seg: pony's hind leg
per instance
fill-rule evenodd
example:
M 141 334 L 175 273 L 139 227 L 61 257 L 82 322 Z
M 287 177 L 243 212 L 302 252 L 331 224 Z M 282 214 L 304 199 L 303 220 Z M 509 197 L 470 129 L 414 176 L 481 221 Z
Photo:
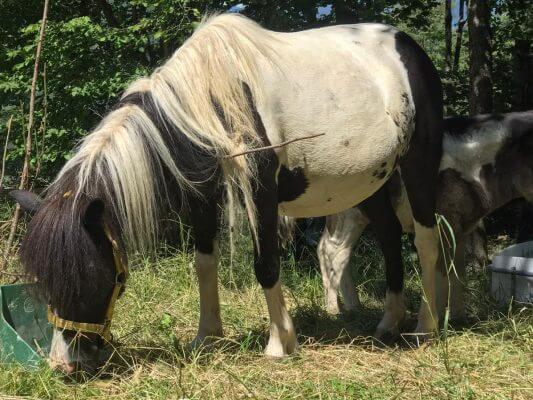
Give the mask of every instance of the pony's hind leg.
M 404 278 L 403 274 L 404 270 L 401 251 L 401 243 L 402 227 L 392 207 L 387 187 L 385 184 L 373 195 L 359 205 L 370 220 L 373 230 L 382 250 L 385 260 L 386 278 L 387 288 L 384 315 L 377 327 L 375 337 L 383 343 L 392 342 L 398 338 L 400 333 L 399 328 L 405 318 L 405 305 L 403 291 Z
M 326 220 L 326 226 L 321 237 L 317 250 L 318 257 L 321 269 L 326 301 L 326 309 L 329 314 L 337 314 L 340 312 L 338 299 L 338 290 L 340 289 L 344 303 L 344 309 L 351 312 L 357 310 L 360 305 L 359 299 L 355 287 L 353 279 L 348 268 L 351 254 L 353 247 L 368 224 L 368 220 L 362 212 L 356 208 L 352 208 L 332 216 L 328 216 Z
M 200 295 L 200 318 L 198 330 L 196 337 L 189 346 L 194 349 L 202 345 L 208 345 L 217 337 L 223 336 L 218 289 L 218 246 L 215 238 L 218 230 L 218 224 L 219 216 L 217 211 L 218 207 L 215 201 L 213 204 L 195 204 L 191 203 L 191 220 L 195 243 L 195 268 L 198 279 Z
M 396 33 L 396 48 L 405 67 L 416 113 L 414 130 L 408 144 L 407 152 L 400 162 L 402 176 L 413 214 L 415 231 L 415 242 L 422 270 L 423 296 L 416 332 L 414 344 L 436 331 L 438 324 L 438 319 L 435 295 L 435 275 L 439 252 L 439 239 L 435 216 L 439 167 L 442 153 L 443 93 L 439 74 L 428 56 L 414 40 L 404 33 Z
M 425 155 L 422 150 L 414 148 L 408 155 L 407 160 L 401 165 L 403 178 L 413 213 L 415 236 L 415 243 L 422 271 L 422 298 L 415 335 L 410 338 L 415 345 L 431 336 L 437 330 L 439 318 L 437 306 L 436 279 L 437 264 L 440 256 L 439 247 L 439 237 L 435 214 L 436 208 L 436 189 L 439 158 L 435 153 L 440 149 L 436 145 L 436 150 L 430 151 Z

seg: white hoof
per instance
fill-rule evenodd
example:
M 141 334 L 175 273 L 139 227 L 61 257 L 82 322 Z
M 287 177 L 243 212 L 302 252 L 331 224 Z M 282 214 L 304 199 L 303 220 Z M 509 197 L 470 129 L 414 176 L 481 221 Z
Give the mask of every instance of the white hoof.
M 425 300 L 422 300 L 422 302 L 418 317 L 418 321 L 417 326 L 414 333 L 419 334 L 435 334 L 438 330 L 438 315 L 436 306 L 429 308 Z
M 273 358 L 283 358 L 288 356 L 296 351 L 298 346 L 295 333 L 293 329 L 284 331 L 282 334 L 271 334 L 267 345 L 264 352 L 265 356 Z
M 397 293 L 388 291 L 386 295 L 385 306 L 385 312 L 376 330 L 375 337 L 385 343 L 390 341 L 399 336 L 400 332 L 399 327 L 404 322 L 406 313 L 404 297 L 402 292 Z

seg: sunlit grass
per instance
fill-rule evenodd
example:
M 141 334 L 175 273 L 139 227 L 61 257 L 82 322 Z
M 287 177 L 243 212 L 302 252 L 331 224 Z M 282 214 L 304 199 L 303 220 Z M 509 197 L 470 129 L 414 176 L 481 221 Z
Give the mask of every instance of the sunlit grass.
M 486 295 L 486 278 L 483 273 L 470 273 L 468 307 L 469 320 L 466 327 L 449 326 L 447 353 L 438 342 L 413 351 L 398 347 L 382 349 L 375 346 L 369 338 L 381 315 L 385 290 L 381 257 L 374 242 L 364 236 L 357 248 L 358 270 L 354 271 L 364 307 L 357 315 L 330 317 L 324 312 L 321 280 L 312 259 L 299 267 L 289 258 L 283 262 L 283 279 L 287 301 L 298 331 L 300 347 L 296 355 L 280 361 L 266 359 L 262 355 L 268 332 L 268 315 L 261 288 L 255 282 L 249 241 L 240 237 L 232 269 L 225 251 L 220 269 L 222 313 L 225 335 L 210 351 L 186 352 L 186 345 L 196 334 L 199 300 L 191 255 L 184 251 L 173 251 L 169 257 L 154 260 L 138 258 L 132 262 L 132 274 L 125 294 L 118 304 L 113 329 L 116 340 L 115 355 L 99 377 L 80 383 L 73 383 L 44 366 L 33 373 L 11 365 L 0 366 L 0 396 L 22 396 L 30 398 L 67 399 L 77 398 L 106 399 L 177 399 L 181 398 L 214 399 L 259 398 L 263 399 L 309 398 L 332 399 L 344 398 L 467 399 L 531 399 L 533 391 L 533 314 L 530 308 L 516 306 L 511 309 L 498 310 Z M 418 277 L 413 271 L 415 258 L 406 240 L 405 259 L 409 270 L 406 288 L 409 310 L 416 312 L 419 301 Z M 409 323 L 414 324 L 414 314 Z

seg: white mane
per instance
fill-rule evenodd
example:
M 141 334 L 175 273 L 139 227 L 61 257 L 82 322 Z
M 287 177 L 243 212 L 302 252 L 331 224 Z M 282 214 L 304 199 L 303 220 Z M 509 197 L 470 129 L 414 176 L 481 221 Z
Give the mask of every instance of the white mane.
M 224 160 L 224 156 L 258 146 L 261 140 L 256 133 L 254 118 L 244 83 L 248 86 L 256 104 L 261 104 L 264 95 L 258 74 L 258 61 L 275 59 L 276 36 L 250 20 L 233 13 L 205 19 L 196 31 L 172 57 L 149 77 L 138 80 L 128 88 L 123 97 L 136 92 L 151 92 L 158 113 L 168 119 L 186 138 L 219 157 L 227 188 L 229 200 L 243 198 L 252 230 L 256 231 L 256 213 L 252 198 L 252 181 L 255 177 L 256 168 L 251 157 L 240 157 Z M 135 249 L 143 249 L 154 244 L 157 232 L 157 200 L 162 188 L 155 187 L 164 166 L 169 170 L 182 190 L 194 190 L 195 182 L 188 181 L 176 166 L 159 130 L 140 107 L 127 105 L 110 113 L 91 134 L 84 139 L 76 155 L 64 167 L 55 182 L 58 186 L 67 172 L 73 170 L 77 174 L 76 197 L 83 193 L 93 196 L 96 186 L 105 188 L 106 199 L 114 199 L 112 205 L 121 225 L 126 242 Z M 235 208 L 229 203 L 230 212 Z

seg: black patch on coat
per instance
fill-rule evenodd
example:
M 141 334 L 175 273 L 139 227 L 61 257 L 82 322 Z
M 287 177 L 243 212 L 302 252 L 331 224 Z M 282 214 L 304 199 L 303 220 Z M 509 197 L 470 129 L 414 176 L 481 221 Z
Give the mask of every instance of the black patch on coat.
M 278 174 L 278 203 L 294 201 L 304 193 L 309 185 L 309 182 L 302 167 L 296 167 L 292 169 L 288 169 L 285 165 L 282 164 Z
M 431 60 L 419 45 L 409 36 L 402 32 L 396 32 L 395 37 L 395 47 L 406 70 L 416 112 L 414 131 L 407 151 L 400 161 L 403 177 L 415 220 L 426 227 L 433 227 L 436 223 L 435 219 L 438 173 L 442 152 L 443 96 L 442 86 L 439 75 Z
M 259 249 L 254 240 L 254 270 L 256 278 L 263 288 L 272 288 L 279 280 L 280 267 L 278 233 L 278 185 L 276 181 L 276 174 L 279 164 L 278 158 L 273 148 L 254 153 L 249 156 L 254 157 L 257 164 L 258 179 L 254 183 L 254 201 L 257 212 L 257 230 Z M 253 112 L 255 127 L 259 136 L 262 140 L 264 146 L 271 145 L 260 115 L 257 110 L 249 87 L 244 83 L 245 90 Z
M 386 177 L 387 173 L 385 170 L 383 170 L 376 176 L 380 179 L 384 179 Z

